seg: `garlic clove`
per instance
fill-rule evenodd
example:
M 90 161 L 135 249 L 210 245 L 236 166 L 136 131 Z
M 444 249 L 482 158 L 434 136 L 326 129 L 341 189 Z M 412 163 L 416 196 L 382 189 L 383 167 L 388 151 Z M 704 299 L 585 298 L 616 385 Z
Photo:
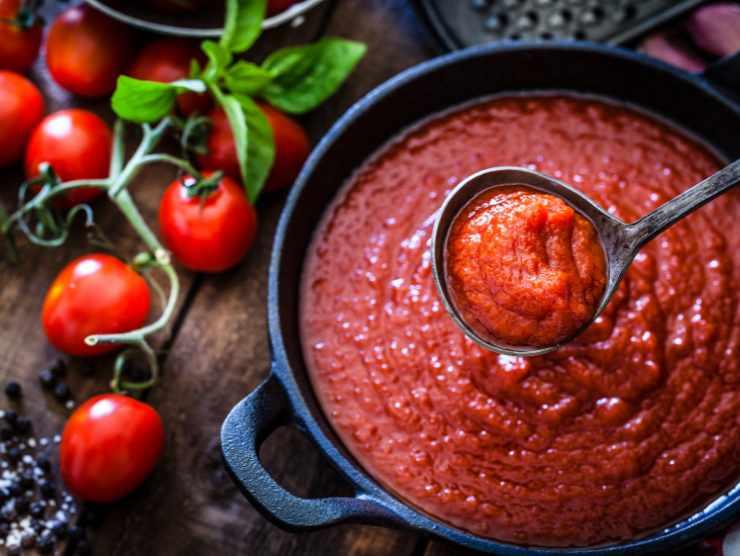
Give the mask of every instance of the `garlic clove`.
M 740 50 L 740 4 L 726 2 L 713 4 L 699 8 L 692 13 L 687 22 L 687 29 L 696 45 L 707 52 L 721 57 L 726 56 Z
M 702 72 L 706 66 L 705 62 L 699 57 L 686 48 L 682 46 L 665 33 L 656 33 L 646 38 L 640 45 L 638 50 L 672 65 L 694 73 Z

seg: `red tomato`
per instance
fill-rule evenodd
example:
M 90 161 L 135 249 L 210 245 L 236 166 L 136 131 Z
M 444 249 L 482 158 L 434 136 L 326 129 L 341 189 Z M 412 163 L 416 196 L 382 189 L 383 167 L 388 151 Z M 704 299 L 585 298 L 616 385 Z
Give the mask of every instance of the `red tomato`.
M 264 188 L 265 191 L 273 191 L 289 187 L 293 184 L 311 150 L 310 142 L 305 132 L 298 123 L 281 112 L 267 105 L 260 105 L 270 124 L 274 135 L 276 151 L 275 156 L 275 161 Z
M 191 270 L 207 272 L 220 272 L 236 265 L 245 255 L 253 243 L 256 235 L 257 215 L 247 199 L 242 188 L 231 178 L 224 176 L 213 190 L 202 195 L 190 196 L 187 185 L 196 182 L 190 175 L 172 182 L 165 191 L 159 209 L 159 221 L 161 233 L 166 244 L 181 263 Z
M 114 344 L 103 343 L 89 347 L 84 341 L 87 336 L 94 334 L 122 333 L 141 327 L 147 320 L 150 308 L 150 289 L 144 278 L 129 266 L 111 255 L 98 253 L 81 256 L 69 263 L 57 276 L 47 292 L 42 311 L 41 320 L 48 340 L 59 350 L 70 355 L 83 357 L 100 355 L 121 347 Z
M 49 71 L 56 82 L 66 89 L 80 96 L 91 97 L 105 96 L 114 90 L 117 77 L 126 67 L 134 38 L 133 34 L 127 26 L 86 5 L 82 5 L 69 8 L 60 14 L 51 25 L 46 42 L 46 60 Z
M 268 0 L 267 13 L 270 16 L 274 15 L 283 11 L 284 11 L 294 4 L 295 4 L 296 0 Z
M 289 187 L 297 176 L 311 149 L 309 140 L 305 132 L 297 122 L 276 109 L 266 105 L 260 105 L 271 126 L 275 142 L 275 160 L 264 188 L 265 191 L 273 191 Z M 225 114 L 221 108 L 216 108 L 210 114 L 212 127 L 206 142 L 208 153 L 197 157 L 201 168 L 213 170 L 221 170 L 235 179 L 240 179 L 240 171 L 232 134 Z
M 203 66 L 205 62 L 205 58 L 197 43 L 183 39 L 175 38 L 166 38 L 153 41 L 142 49 L 129 70 L 129 75 L 138 79 L 161 82 L 165 83 L 186 78 L 190 75 L 191 60 L 196 59 Z M 189 92 L 178 95 L 177 103 L 180 110 L 185 116 L 196 112 L 203 114 L 207 113 L 211 106 L 210 95 Z
M 0 71 L 0 167 L 16 162 L 21 158 L 28 138 L 34 128 L 42 118 L 44 109 L 44 101 L 42 95 L 34 84 L 21 75 L 8 71 Z
M 54 113 L 43 119 L 33 132 L 27 146 L 25 161 L 26 176 L 30 179 L 39 175 L 38 167 L 40 163 L 48 161 L 62 181 L 82 179 L 100 179 L 108 176 L 113 139 L 111 130 L 103 120 L 91 112 L 80 109 L 66 109 Z M 65 194 L 64 198 L 60 200 L 60 205 L 68 207 L 91 200 L 101 194 L 101 189 L 81 188 Z
M 36 59 L 39 51 L 42 37 L 43 27 L 38 21 L 30 27 L 25 29 L 16 24 L 11 22 L 18 14 L 21 4 L 21 0 L 0 0 L 0 69 L 8 69 L 21 72 L 29 69 Z
M 85 501 L 108 503 L 122 498 L 138 487 L 151 472 L 162 454 L 165 436 L 162 421 L 158 413 L 149 405 L 121 394 L 105 394 L 91 398 L 77 408 L 68 419 L 63 432 L 60 448 L 60 468 L 62 477 L 70 492 Z

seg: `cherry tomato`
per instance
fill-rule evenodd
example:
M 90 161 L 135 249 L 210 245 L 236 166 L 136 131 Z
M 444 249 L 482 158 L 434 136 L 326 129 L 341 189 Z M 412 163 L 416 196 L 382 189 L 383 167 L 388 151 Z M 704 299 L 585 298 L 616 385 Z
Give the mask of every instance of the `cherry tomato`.
M 273 191 L 289 187 L 297 176 L 310 151 L 310 142 L 305 132 L 297 122 L 279 111 L 269 106 L 263 104 L 259 106 L 265 114 L 271 126 L 275 142 L 275 160 L 264 188 L 265 191 Z M 240 171 L 232 133 L 226 116 L 221 108 L 216 108 L 209 114 L 212 124 L 206 143 L 208 150 L 207 154 L 199 155 L 198 162 L 203 169 L 221 170 L 235 179 L 240 179 Z
M 274 135 L 276 151 L 275 156 L 275 161 L 264 187 L 264 191 L 274 191 L 289 187 L 293 184 L 311 150 L 310 142 L 305 132 L 297 122 L 276 109 L 266 105 L 260 105 L 270 124 Z
M 47 292 L 41 315 L 42 324 L 48 340 L 59 350 L 70 355 L 83 357 L 100 355 L 121 347 L 114 344 L 102 343 L 91 347 L 83 342 L 88 335 L 96 334 L 123 333 L 140 327 L 146 322 L 150 308 L 150 289 L 144 278 L 129 266 L 111 255 L 96 253 L 79 257 L 68 264 L 57 276 Z
M 268 0 L 267 13 L 270 16 L 274 15 L 283 11 L 284 11 L 294 4 L 295 4 L 296 0 Z
M 48 162 L 62 181 L 104 178 L 108 176 L 112 145 L 112 132 L 105 122 L 92 112 L 79 109 L 67 109 L 53 113 L 44 118 L 32 133 L 26 151 L 25 162 L 26 176 L 30 179 L 39 175 L 39 163 Z M 101 190 L 90 188 L 79 188 L 65 194 L 64 198 L 60 198 L 60 206 L 68 207 L 91 200 L 101 194 Z
M 166 38 L 153 41 L 142 49 L 136 58 L 128 73 L 134 78 L 167 83 L 186 78 L 190 75 L 191 60 L 196 59 L 203 66 L 205 62 L 205 58 L 197 43 L 183 39 L 173 38 Z M 197 112 L 203 114 L 207 113 L 211 106 L 210 95 L 188 92 L 178 95 L 177 103 L 181 113 L 188 115 Z
M 91 97 L 105 96 L 114 90 L 117 76 L 122 73 L 128 62 L 134 36 L 127 26 L 86 5 L 82 5 L 69 8 L 60 14 L 51 25 L 46 42 L 46 61 L 50 74 L 60 86 L 80 96 Z
M 158 413 L 150 405 L 120 394 L 105 394 L 91 398 L 77 408 L 68 419 L 63 432 L 60 448 L 60 468 L 62 477 L 70 492 L 85 501 L 108 503 L 126 496 L 140 485 L 152 471 L 161 455 L 163 450 L 165 436 L 162 421 Z
M 180 262 L 191 270 L 207 272 L 220 272 L 236 265 L 245 255 L 253 243 L 256 235 L 257 215 L 238 183 L 225 175 L 213 190 L 191 196 L 189 188 L 196 182 L 191 176 L 185 176 L 172 182 L 165 191 L 159 209 L 159 221 L 161 233 L 166 244 Z
M 8 71 L 0 71 L 0 167 L 13 163 L 21 159 L 27 140 L 33 129 L 42 118 L 44 109 L 44 101 L 42 95 L 34 84 L 24 77 L 16 73 Z
M 26 29 L 13 21 L 18 15 L 22 0 L 0 0 L 0 69 L 7 69 L 22 72 L 30 68 L 38 56 L 42 37 L 43 27 L 38 21 Z

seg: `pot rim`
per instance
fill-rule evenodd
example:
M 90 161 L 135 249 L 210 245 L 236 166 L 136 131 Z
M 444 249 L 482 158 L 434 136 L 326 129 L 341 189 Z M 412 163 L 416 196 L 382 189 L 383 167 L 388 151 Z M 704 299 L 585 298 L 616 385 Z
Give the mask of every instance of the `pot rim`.
M 607 59 L 617 59 L 649 67 L 660 74 L 689 83 L 703 94 L 724 105 L 740 119 L 740 106 L 699 74 L 690 74 L 642 54 L 620 48 L 587 42 L 517 43 L 490 44 L 472 47 L 427 60 L 405 70 L 379 85 L 357 101 L 336 121 L 311 153 L 288 196 L 278 223 L 269 266 L 268 309 L 268 327 L 272 358 L 272 373 L 282 386 L 297 420 L 312 440 L 345 478 L 357 488 L 361 497 L 374 501 L 398 515 L 411 529 L 436 535 L 461 545 L 488 552 L 510 556 L 546 556 L 570 554 L 582 556 L 611 556 L 650 552 L 684 544 L 715 528 L 719 524 L 740 515 L 740 480 L 727 491 L 720 494 L 694 513 L 647 535 L 623 542 L 585 547 L 547 547 L 520 545 L 475 535 L 431 516 L 383 487 L 352 458 L 348 458 L 322 428 L 295 378 L 295 371 L 289 362 L 281 324 L 280 299 L 280 269 L 283 264 L 283 248 L 287 239 L 288 228 L 299 207 L 299 201 L 314 170 L 330 149 L 359 116 L 373 109 L 379 102 L 418 78 L 441 68 L 472 59 L 489 57 L 500 53 L 537 51 L 597 53 Z

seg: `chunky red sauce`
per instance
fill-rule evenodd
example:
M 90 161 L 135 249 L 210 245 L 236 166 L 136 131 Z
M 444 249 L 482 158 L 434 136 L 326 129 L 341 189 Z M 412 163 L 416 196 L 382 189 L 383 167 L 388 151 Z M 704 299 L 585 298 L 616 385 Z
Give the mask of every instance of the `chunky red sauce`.
M 446 314 L 433 284 L 429 244 L 435 214 L 447 193 L 465 176 L 487 167 L 505 165 L 529 166 L 576 186 L 618 217 L 631 222 L 716 170 L 719 162 L 705 149 L 674 130 L 631 110 L 590 100 L 561 97 L 513 97 L 486 102 L 436 118 L 407 133 L 360 168 L 323 219 L 306 260 L 301 301 L 301 335 L 310 376 L 325 413 L 347 447 L 373 476 L 399 495 L 435 517 L 483 536 L 536 545 L 585 545 L 630 538 L 683 516 L 738 479 L 740 468 L 740 312 L 738 286 L 740 274 L 740 197 L 732 192 L 707 205 L 644 246 L 604 313 L 577 340 L 546 356 L 524 359 L 484 351 L 465 337 Z
M 453 304 L 467 324 L 488 340 L 510 346 L 551 346 L 572 336 L 592 318 L 603 294 L 606 281 L 606 267 L 604 254 L 597 232 L 591 223 L 563 200 L 555 196 L 518 186 L 509 186 L 485 191 L 470 201 L 454 220 L 446 243 L 445 272 Z

